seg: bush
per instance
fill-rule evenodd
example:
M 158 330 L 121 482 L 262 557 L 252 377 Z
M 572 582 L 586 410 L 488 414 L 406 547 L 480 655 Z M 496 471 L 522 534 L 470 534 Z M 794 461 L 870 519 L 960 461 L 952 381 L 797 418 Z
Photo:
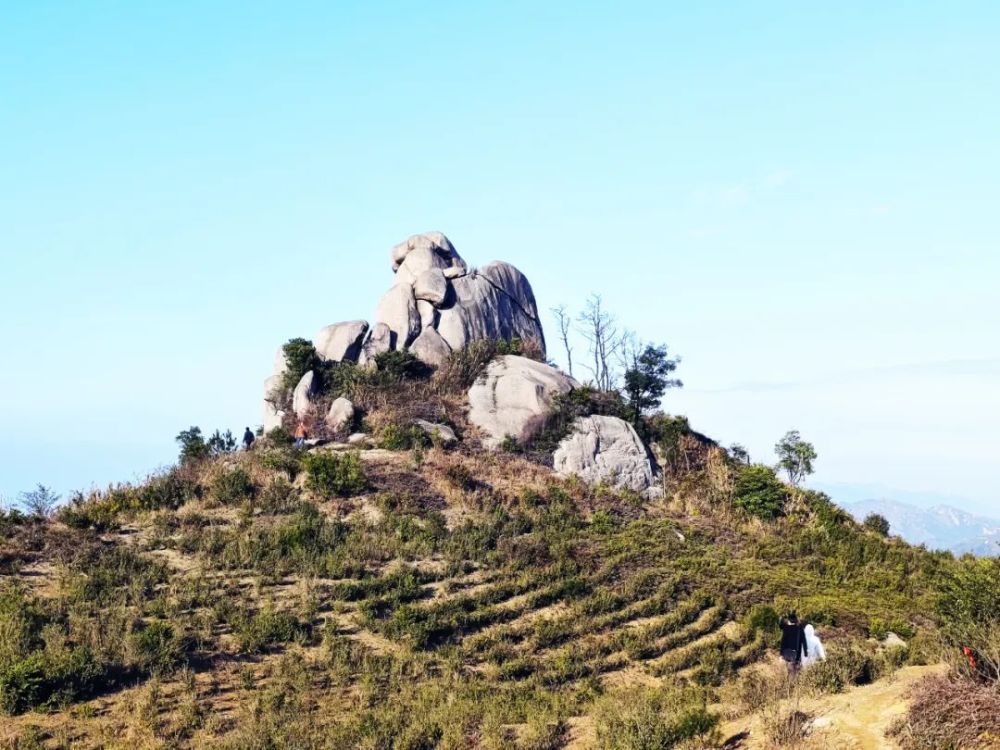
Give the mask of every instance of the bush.
M 779 629 L 779 616 L 774 607 L 767 605 L 754 605 L 747 614 L 745 622 L 751 638 L 759 632 L 764 632 L 770 634 L 776 633 Z
M 654 690 L 633 690 L 628 694 L 601 707 L 597 717 L 597 731 L 599 747 L 603 750 L 666 750 L 674 747 L 683 741 L 703 737 L 715 728 L 719 720 L 717 715 L 709 713 L 703 705 L 692 705 L 691 701 Z
M 183 465 L 189 464 L 203 459 L 209 456 L 209 448 L 205 441 L 200 427 L 193 426 L 188 429 L 182 431 L 174 438 L 180 447 L 179 458 L 179 462 Z
M 408 350 L 397 350 L 382 353 L 376 356 L 375 361 L 380 378 L 383 382 L 387 380 L 396 382 L 404 380 L 425 377 L 430 374 L 430 368 Z
M 337 496 L 346 497 L 360 493 L 366 488 L 368 483 L 359 456 L 356 452 L 340 454 L 331 452 L 306 454 L 303 461 L 307 476 L 306 484 L 308 488 L 326 496 Z
M 863 526 L 869 530 L 874 532 L 884 537 L 889 535 L 890 531 L 890 522 L 883 516 L 876 513 L 871 513 L 864 518 Z
M 146 625 L 130 636 L 130 648 L 134 665 L 143 672 L 155 674 L 166 674 L 172 672 L 185 662 L 185 647 L 181 638 L 176 635 L 174 629 L 168 623 L 157 621 Z
M 873 618 L 869 621 L 868 630 L 869 636 L 880 641 L 885 640 L 889 633 L 894 633 L 903 638 L 909 638 L 913 636 L 915 632 L 913 626 L 908 623 L 897 618 L 888 620 L 884 620 L 879 618 Z
M 847 687 L 870 684 L 879 674 L 878 665 L 871 654 L 856 646 L 830 651 L 826 660 L 813 665 L 802 672 L 802 680 L 805 685 L 820 693 L 840 693 Z
M 250 477 L 245 470 L 239 467 L 219 472 L 211 482 L 211 492 L 215 499 L 224 505 L 235 505 L 253 497 L 255 493 L 255 487 Z
M 418 448 L 429 447 L 432 443 L 431 439 L 420 427 L 413 425 L 406 427 L 402 427 L 397 424 L 390 423 L 381 430 L 378 436 L 377 443 L 380 448 L 393 451 L 407 450 Z
M 234 631 L 241 650 L 247 653 L 259 653 L 270 647 L 296 640 L 307 634 L 309 628 L 299 622 L 295 616 L 286 612 L 279 612 L 272 609 L 264 609 L 249 617 L 242 617 L 234 623 Z
M 282 348 L 286 364 L 286 368 L 282 378 L 282 388 L 287 391 L 294 389 L 304 375 L 311 370 L 315 370 L 320 363 L 320 359 L 312 342 L 303 338 L 292 338 Z
M 625 418 L 627 414 L 627 408 L 620 394 L 615 391 L 601 391 L 590 386 L 583 386 L 553 397 L 550 413 L 543 426 L 531 440 L 528 446 L 531 450 L 552 452 L 565 437 L 569 435 L 577 418 L 594 415 L 609 416 Z
M 772 468 L 757 464 L 739 467 L 734 490 L 734 504 L 752 516 L 765 520 L 772 520 L 783 514 L 788 497 L 787 487 L 777 478 Z

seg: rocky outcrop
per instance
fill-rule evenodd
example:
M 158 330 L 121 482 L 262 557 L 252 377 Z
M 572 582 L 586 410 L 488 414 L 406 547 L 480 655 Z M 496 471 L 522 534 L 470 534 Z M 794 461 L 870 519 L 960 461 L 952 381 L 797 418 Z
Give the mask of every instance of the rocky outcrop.
M 438 343 L 438 337 L 422 335 L 429 328 L 433 329 L 451 352 L 460 349 L 474 341 L 485 339 L 504 340 L 519 339 L 536 341 L 544 353 L 544 336 L 532 288 L 526 277 L 510 264 L 495 261 L 479 271 L 470 271 L 451 243 L 443 234 L 436 232 L 413 236 L 393 249 L 391 254 L 397 283 L 382 300 L 376 315 L 376 324 L 383 324 L 392 331 L 391 349 L 411 348 L 416 356 L 430 365 L 440 364 L 443 349 Z M 418 337 L 424 339 L 420 347 L 413 346 Z M 429 340 L 434 342 L 434 346 L 426 346 Z
M 453 352 L 482 339 L 534 341 L 544 357 L 544 335 L 531 285 L 519 270 L 507 263 L 493 262 L 478 271 L 471 270 L 445 235 L 437 231 L 414 235 L 392 248 L 391 259 L 395 280 L 378 304 L 373 324 L 358 320 L 328 325 L 319 332 L 313 342 L 319 357 L 328 362 L 354 362 L 372 368 L 378 355 L 395 350 L 410 349 L 418 359 L 431 366 L 439 366 Z M 278 399 L 272 399 L 272 391 L 280 388 L 285 365 L 283 354 L 279 351 L 274 373 L 265 383 L 264 426 L 266 432 L 280 425 L 284 415 L 274 403 L 287 403 L 290 394 L 296 415 L 305 412 L 311 394 L 296 388 L 294 394 L 283 391 Z
M 325 360 L 337 362 L 344 361 L 357 361 L 360 354 L 363 340 L 368 330 L 368 322 L 361 320 L 332 324 L 321 329 L 314 340 L 314 345 L 319 356 Z
M 545 417 L 550 413 L 554 396 L 568 392 L 579 385 L 576 381 L 552 366 L 524 357 L 509 355 L 495 359 L 468 392 L 470 422 L 485 433 L 484 445 L 496 448 L 508 435 L 521 443 L 527 442 L 543 426 Z
M 333 401 L 325 418 L 325 424 L 336 433 L 352 426 L 355 416 L 355 408 L 352 402 L 344 397 L 339 397 Z
M 306 415 L 312 403 L 312 399 L 315 394 L 315 388 L 316 380 L 314 372 L 310 370 L 303 375 L 293 391 L 292 398 L 292 410 L 299 419 L 303 419 Z
M 554 454 L 554 468 L 561 476 L 576 475 L 589 484 L 601 483 L 620 489 L 628 489 L 649 497 L 657 496 L 661 493 L 654 465 L 643 442 L 630 424 L 620 418 L 604 416 L 590 416 L 576 420 L 572 433 L 560 443 Z

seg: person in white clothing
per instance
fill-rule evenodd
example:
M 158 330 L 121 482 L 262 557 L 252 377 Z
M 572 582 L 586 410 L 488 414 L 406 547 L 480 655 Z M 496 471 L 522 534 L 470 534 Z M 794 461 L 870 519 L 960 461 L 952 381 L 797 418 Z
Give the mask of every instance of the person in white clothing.
M 804 632 L 807 648 L 807 655 L 802 660 L 802 667 L 806 668 L 826 659 L 825 650 L 821 641 L 815 632 L 813 625 L 809 624 L 804 627 Z

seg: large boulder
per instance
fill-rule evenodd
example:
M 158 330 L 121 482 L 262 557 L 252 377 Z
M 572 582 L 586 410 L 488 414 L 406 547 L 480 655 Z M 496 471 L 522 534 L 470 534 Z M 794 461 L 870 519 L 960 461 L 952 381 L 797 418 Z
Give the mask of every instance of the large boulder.
M 357 361 L 360 354 L 363 340 L 368 330 L 368 322 L 361 320 L 332 324 L 321 329 L 314 340 L 314 345 L 319 356 L 328 361 Z
M 464 348 L 471 342 L 484 339 L 509 340 L 516 338 L 538 342 L 544 355 L 544 334 L 534 306 L 534 295 L 518 300 L 481 273 L 472 273 L 452 281 L 453 298 L 441 309 L 437 330 L 453 350 Z M 531 288 L 526 279 L 515 269 L 509 266 L 520 279 L 518 289 Z
M 414 281 L 414 293 L 417 300 L 430 302 L 433 306 L 440 306 L 445 303 L 448 291 L 448 280 L 440 268 L 431 268 L 421 273 Z
M 262 421 L 265 434 L 281 426 L 283 422 L 284 412 L 275 405 L 281 401 L 284 373 L 280 372 L 266 379 L 264 383 L 264 396 L 262 410 Z
M 460 275 L 466 272 L 467 266 L 450 241 L 443 233 L 435 231 L 410 236 L 407 240 L 393 247 L 391 254 L 393 271 L 397 273 L 410 254 L 414 251 L 428 250 L 441 257 L 445 262 L 442 267 L 452 269 L 450 273 Z M 410 273 L 405 275 L 412 275 L 413 268 Z
M 355 417 L 355 408 L 352 402 L 344 397 L 339 397 L 332 402 L 329 410 L 325 418 L 326 425 L 335 432 L 340 431 L 352 425 Z
M 312 400 L 315 394 L 316 382 L 316 377 L 314 372 L 310 370 L 303 375 L 293 391 L 292 398 L 292 407 L 293 411 L 299 419 L 303 419 L 306 415 L 309 409 L 312 404 Z
M 552 366 L 524 357 L 509 355 L 494 360 L 469 391 L 469 421 L 487 435 L 484 444 L 488 447 L 497 447 L 508 435 L 521 443 L 528 441 L 542 426 L 551 409 L 553 398 L 580 386 L 575 380 Z
M 554 468 L 561 476 L 576 475 L 589 484 L 603 483 L 621 489 L 628 489 L 651 497 L 660 494 L 655 467 L 644 444 L 630 424 L 620 418 L 604 416 L 588 416 L 575 421 L 572 433 L 561 442 L 554 454 Z
M 410 351 L 422 362 L 433 367 L 438 367 L 448 358 L 452 350 L 438 332 L 432 327 L 425 327 L 410 346 Z
M 379 304 L 376 314 L 376 326 L 383 323 L 392 334 L 390 341 L 391 349 L 403 349 L 420 333 L 420 317 L 417 309 L 412 286 L 400 283 L 393 286 L 383 297 Z

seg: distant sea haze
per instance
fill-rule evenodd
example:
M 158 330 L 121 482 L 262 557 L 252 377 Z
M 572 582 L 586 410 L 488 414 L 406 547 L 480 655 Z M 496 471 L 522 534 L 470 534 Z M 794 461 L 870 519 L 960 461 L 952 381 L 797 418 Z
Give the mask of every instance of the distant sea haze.
M 923 507 L 890 499 L 869 499 L 840 504 L 860 522 L 869 514 L 877 513 L 885 517 L 890 525 L 890 533 L 896 535 L 913 544 L 923 544 L 932 549 L 950 550 L 957 555 L 968 554 L 983 556 L 1000 556 L 1000 520 L 966 512 L 949 505 L 937 505 L 930 507 Z

